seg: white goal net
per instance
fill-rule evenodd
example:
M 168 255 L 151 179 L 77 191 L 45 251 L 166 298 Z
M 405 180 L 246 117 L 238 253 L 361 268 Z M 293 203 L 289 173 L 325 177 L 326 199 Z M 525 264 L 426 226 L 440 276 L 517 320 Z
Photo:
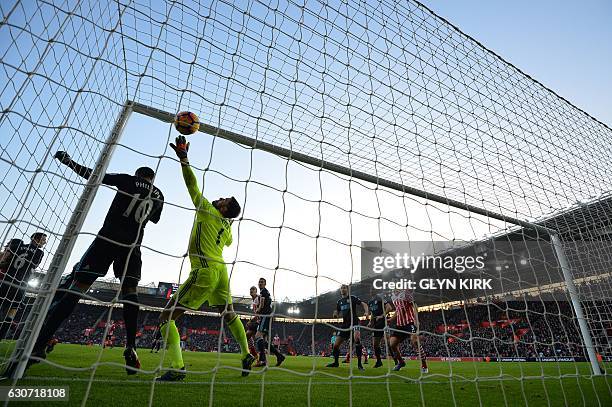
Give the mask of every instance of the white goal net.
M 208 386 L 200 402 L 223 405 L 232 401 L 224 386 L 256 392 L 255 405 L 291 401 L 278 384 L 296 385 L 296 404 L 369 404 L 371 394 L 381 403 L 402 405 L 402 386 L 410 385 L 411 396 L 423 404 L 436 404 L 435 386 L 442 384 L 450 405 L 462 404 L 462 386 L 468 387 L 473 404 L 606 404 L 611 394 L 607 364 L 612 356 L 611 238 L 612 234 L 612 130 L 415 1 L 114 1 L 4 0 L 0 4 L 0 203 L 2 363 L 14 385 L 78 381 L 78 403 L 96 405 L 100 387 L 124 379 L 124 358 L 110 348 L 124 346 L 126 330 L 120 284 L 110 273 L 82 293 L 80 302 L 54 335 L 60 346 L 22 377 L 55 294 L 66 291 L 60 279 L 70 274 L 98 233 L 117 188 L 102 183 L 104 173 L 133 173 L 138 167 L 151 166 L 166 200 L 159 223 L 147 225 L 142 242 L 133 242 L 142 252 L 137 343 L 142 365 L 132 385 L 144 394 L 136 403 L 152 405 L 167 399 L 153 378 L 168 371 L 170 353 L 162 344 L 160 354 L 148 352 L 155 341 L 160 312 L 175 291 L 190 278 L 190 262 L 186 253 L 195 211 L 170 144 L 178 134 L 172 124 L 176 112 L 191 111 L 200 117 L 200 131 L 188 137 L 190 162 L 204 196 L 211 200 L 234 195 L 243 209 L 231 226 L 234 241 L 223 252 L 236 310 L 245 324 L 252 315 L 248 290 L 263 276 L 274 301 L 267 350 L 275 346 L 291 357 L 283 365 L 254 369 L 247 381 L 237 382 L 241 369 L 238 344 L 224 320 L 210 307 L 192 310 L 176 321 L 186 364 L 187 382 Z M 366 305 L 375 293 L 392 308 L 382 336 L 403 338 L 398 351 L 410 363 L 400 372 L 390 358 L 395 355 L 388 339 L 380 344 L 384 367 L 369 370 L 378 355 L 369 324 L 360 305 L 349 311 L 362 319 L 356 332 L 334 317 L 343 284 Z M 490 286 L 440 287 L 451 279 L 437 267 L 416 274 L 396 259 L 400 256 L 481 256 L 482 268 L 454 271 L 453 277 L 490 282 Z M 418 283 L 412 295 L 418 308 L 418 335 L 405 331 L 390 284 L 406 277 Z M 338 370 L 326 367 L 333 353 L 330 336 L 348 337 L 340 351 L 349 363 Z M 74 161 L 94 171 L 88 180 L 53 158 L 57 151 L 66 151 Z M 357 331 L 361 333 L 362 352 L 372 359 L 364 372 L 353 363 Z M 392 259 L 379 271 L 371 270 L 376 258 Z M 422 351 L 429 361 L 429 372 L 418 368 Z M 320 395 L 338 390 L 340 400 Z M 47 238 L 45 244 L 35 247 L 41 233 Z

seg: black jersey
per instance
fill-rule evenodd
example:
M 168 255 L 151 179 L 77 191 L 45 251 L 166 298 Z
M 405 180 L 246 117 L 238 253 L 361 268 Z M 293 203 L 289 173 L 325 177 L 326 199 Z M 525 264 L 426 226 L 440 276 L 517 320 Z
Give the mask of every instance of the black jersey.
M 263 288 L 261 289 L 260 290 L 260 302 L 263 304 L 260 313 L 262 315 L 267 315 L 272 313 L 272 306 L 271 308 L 272 301 L 271 296 L 267 288 Z
M 25 244 L 21 239 L 12 239 L 7 246 L 7 249 L 11 255 L 11 259 L 8 264 L 4 278 L 4 281 L 16 284 L 22 284 L 29 276 L 31 271 L 40 265 L 41 262 L 44 255 L 43 251 L 37 246 L 33 244 Z
M 369 300 L 368 305 L 368 306 L 373 318 L 375 318 L 383 315 L 384 313 L 384 303 L 383 299 L 379 295 L 375 295 L 372 299 Z
M 337 301 L 337 310 L 341 315 L 343 319 L 342 325 L 343 329 L 352 325 L 359 325 L 359 320 L 357 312 L 358 308 L 361 306 L 362 301 L 357 297 L 352 295 L 349 297 L 343 297 Z
M 142 241 L 144 229 L 148 221 L 155 223 L 159 221 L 163 207 L 164 199 L 162 192 L 147 180 L 136 176 L 125 174 L 105 174 L 102 183 L 109 185 L 116 186 L 118 190 L 109 209 L 99 234 L 104 237 L 120 243 L 129 244 L 138 244 Z

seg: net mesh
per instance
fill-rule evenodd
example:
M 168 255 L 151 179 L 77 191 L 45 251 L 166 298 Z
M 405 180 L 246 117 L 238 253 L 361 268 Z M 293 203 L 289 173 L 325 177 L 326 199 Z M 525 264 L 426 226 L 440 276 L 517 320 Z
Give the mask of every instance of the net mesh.
M 160 224 L 148 226 L 143 243 L 143 282 L 156 281 L 140 288 L 139 348 L 153 345 L 159 311 L 175 287 L 156 282 L 184 283 L 189 275 L 189 263 L 184 254 L 194 209 L 181 184 L 178 166 L 167 144 L 177 134 L 161 118 L 191 110 L 216 131 L 190 137 L 192 164 L 205 196 L 236 195 L 244 209 L 233 227 L 234 243 L 224 254 L 234 294 L 246 294 L 260 275 L 267 278 L 275 303 L 271 334 L 285 353 L 308 355 L 307 359 L 259 371 L 254 382 L 239 385 L 257 392 L 260 404 L 283 401 L 274 384 L 296 385 L 298 401 L 316 405 L 324 402 L 317 390 L 338 388 L 339 404 L 369 400 L 361 383 L 375 383 L 380 402 L 401 404 L 405 382 L 416 385 L 412 398 L 423 404 L 436 403 L 435 384 L 447 385 L 449 405 L 461 404 L 460 386 L 468 386 L 474 402 L 484 406 L 502 394 L 501 404 L 536 403 L 528 388 L 536 383 L 546 403 L 606 405 L 611 393 L 608 378 L 597 382 L 589 367 L 585 331 L 594 343 L 593 354 L 604 361 L 611 356 L 610 251 L 611 129 L 525 74 L 416 1 L 373 2 L 93 1 L 2 1 L 0 31 L 0 135 L 0 236 L 3 248 L 15 237 L 27 243 L 31 234 L 39 230 L 49 235 L 41 264 L 15 282 L 3 277 L 2 308 L 7 337 L 32 343 L 33 299 L 53 295 L 58 287 L 45 276 L 54 256 L 68 266 L 58 272 L 69 272 L 97 232 L 115 189 L 101 185 L 78 235 L 65 235 L 86 181 L 52 159 L 56 150 L 67 150 L 79 163 L 94 168 L 128 100 L 143 106 L 128 121 L 109 167 L 111 171 L 132 173 L 138 165 L 152 166 L 167 202 Z M 428 356 L 442 362 L 429 368 L 437 375 L 396 373 L 391 362 L 372 377 L 350 364 L 348 372 L 325 371 L 330 342 L 339 322 L 332 318 L 340 283 L 352 283 L 351 292 L 365 300 L 373 279 L 361 275 L 364 241 L 424 241 L 446 241 L 487 254 L 489 267 L 479 275 L 500 282 L 498 290 L 447 294 L 434 291 L 418 296 L 421 344 Z M 121 345 L 124 334 L 118 283 L 96 282 L 55 336 L 62 342 Z M 32 377 L 65 380 L 75 374 L 84 386 L 78 402 L 97 403 L 96 385 L 115 380 L 122 358 L 96 346 L 84 366 L 49 358 Z M 209 308 L 186 314 L 179 325 L 182 342 L 188 350 L 236 352 L 237 346 L 222 319 Z M 223 385 L 237 385 L 238 361 L 220 353 L 188 368 L 192 383 L 209 385 L 207 403 L 230 403 Z M 132 384 L 149 406 L 162 396 L 152 378 L 169 365 L 162 345 L 162 358 L 143 360 L 141 378 Z M 549 242 L 552 232 L 560 236 L 587 327 L 582 329 L 556 252 Z M 352 170 L 423 191 L 436 199 L 428 200 L 348 175 Z M 520 227 L 443 203 L 447 199 L 531 224 L 532 228 Z M 319 166 L 257 149 L 257 141 L 311 157 Z M 219 128 L 251 139 L 249 146 L 226 140 Z M 247 323 L 249 299 L 236 296 L 233 303 Z M 72 253 L 57 252 L 62 237 L 77 241 Z M 400 346 L 403 356 L 418 358 L 418 348 L 406 341 Z M 0 348 L 6 364 L 16 356 L 9 341 Z M 363 344 L 372 356 L 371 330 L 361 330 Z M 326 169 L 325 163 L 349 169 L 344 175 Z M 455 366 L 460 358 L 474 362 L 468 368 Z M 484 365 L 489 360 L 510 360 L 509 364 Z M 487 383 L 507 380 L 512 387 Z M 383 355 L 391 353 L 385 340 Z
M 7 2 L 2 4 L 2 89 L 1 94 L 2 114 L 0 121 L 2 135 L 0 162 L 2 201 L 0 222 L 3 247 L 13 238 L 21 239 L 25 245 L 33 233 L 39 231 L 49 235 L 39 270 L 45 270 L 60 241 L 84 184 L 72 173 L 59 168 L 51 162 L 54 150 L 69 149 L 79 156 L 84 165 L 93 166 L 102 149 L 100 135 L 110 132 L 116 118 L 117 107 L 116 100 L 124 99 L 125 89 L 108 85 L 125 77 L 119 70 L 111 68 L 110 62 L 118 57 L 119 50 L 101 30 L 91 29 L 85 22 L 87 18 L 104 18 L 111 25 L 118 22 L 116 10 L 111 4 L 72 4 L 64 9 L 47 2 L 31 3 Z M 33 298 L 30 291 L 23 300 L 12 301 L 20 296 L 9 289 L 10 285 L 4 284 L 2 289 L 9 295 L 1 300 L 3 311 L 10 309 L 19 310 Z M 27 288 L 33 289 L 43 278 L 36 271 L 20 275 L 22 280 L 11 281 L 12 287 L 21 291 Z M 9 336 L 23 325 L 23 312 L 18 312 Z M 3 274 L 3 282 L 8 281 L 8 274 Z

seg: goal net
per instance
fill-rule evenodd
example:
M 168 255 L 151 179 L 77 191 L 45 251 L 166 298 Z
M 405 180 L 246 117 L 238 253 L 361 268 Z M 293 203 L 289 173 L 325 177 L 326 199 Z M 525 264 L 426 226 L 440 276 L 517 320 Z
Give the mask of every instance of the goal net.
M 140 248 L 142 253 L 137 347 L 143 366 L 124 394 L 150 406 L 184 390 L 156 386 L 154 378 L 169 370 L 168 350 L 150 354 L 162 308 L 191 273 L 187 247 L 195 211 L 170 144 L 178 134 L 172 124 L 177 111 L 190 111 L 200 116 L 200 132 L 189 136 L 191 164 L 205 198 L 235 196 L 243 211 L 232 224 L 233 242 L 224 252 L 235 308 L 245 325 L 253 315 L 249 290 L 263 276 L 274 301 L 266 350 L 275 346 L 291 357 L 282 365 L 254 369 L 249 378 L 240 382 L 239 346 L 222 317 L 207 305 L 177 320 L 189 383 L 207 386 L 197 399 L 210 405 L 246 401 L 224 390 L 252 392 L 259 404 L 295 401 L 299 404 L 401 404 L 406 396 L 425 404 L 439 403 L 439 384 L 445 389 L 445 402 L 456 406 L 466 394 L 476 404 L 607 404 L 611 396 L 607 364 L 612 354 L 611 242 L 612 190 L 612 129 L 558 95 L 417 2 L 175 1 L 7 1 L 0 2 L 0 238 L 3 248 L 0 307 L 2 368 L 10 367 L 12 384 L 70 383 L 78 402 L 98 404 L 100 389 L 123 379 L 123 357 L 111 348 L 126 345 L 120 284 L 111 274 L 93 284 L 54 336 L 60 345 L 21 379 L 54 295 L 66 289 L 60 280 L 71 272 L 98 233 L 117 188 L 101 183 L 104 172 L 132 174 L 141 165 L 153 168 L 166 201 L 159 223 L 147 225 Z M 376 296 L 390 305 L 389 321 L 381 329 L 368 325 L 362 305 Z M 407 331 L 398 308 L 398 291 L 408 291 L 418 308 L 416 332 Z M 337 317 L 342 283 L 359 300 L 349 313 L 361 319 L 347 326 Z M 59 150 L 94 172 L 87 180 L 53 158 Z M 333 354 L 331 336 L 348 338 L 339 350 L 349 363 L 338 368 L 325 368 Z M 373 333 L 382 332 L 382 368 L 369 370 L 377 356 Z M 45 233 L 47 242 L 30 254 L 23 252 L 35 233 Z M 372 359 L 364 372 L 354 363 L 359 331 L 360 353 Z M 409 363 L 397 371 L 391 337 L 400 342 L 397 352 Z M 429 361 L 428 371 L 419 369 L 423 352 Z M 467 256 L 482 262 L 458 266 Z M 415 284 L 409 291 L 396 283 L 409 281 Z

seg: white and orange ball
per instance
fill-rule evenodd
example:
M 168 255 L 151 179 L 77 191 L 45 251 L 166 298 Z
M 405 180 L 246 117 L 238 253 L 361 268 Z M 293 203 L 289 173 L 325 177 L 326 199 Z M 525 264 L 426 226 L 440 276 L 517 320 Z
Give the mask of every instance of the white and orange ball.
M 184 135 L 189 135 L 193 134 L 199 130 L 200 123 L 198 116 L 194 113 L 186 111 L 178 113 L 175 118 L 174 124 L 177 131 Z

